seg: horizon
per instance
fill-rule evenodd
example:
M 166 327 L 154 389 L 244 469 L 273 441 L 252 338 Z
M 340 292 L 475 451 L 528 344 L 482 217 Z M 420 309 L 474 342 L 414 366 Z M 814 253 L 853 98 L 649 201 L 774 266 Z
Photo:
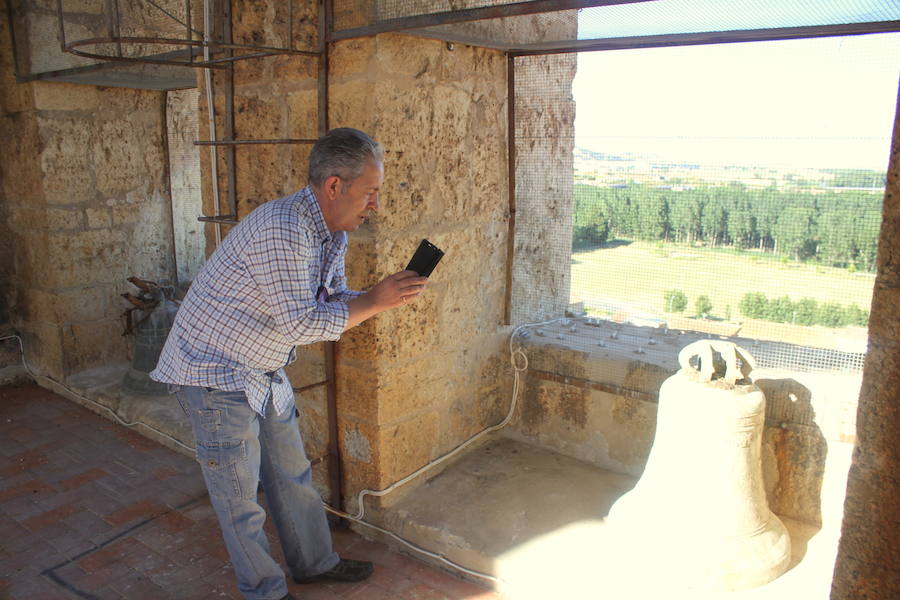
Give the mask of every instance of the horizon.
M 606 154 L 639 154 L 663 161 L 712 165 L 863 169 L 883 172 L 887 170 L 900 78 L 900 33 L 890 33 L 797 40 L 588 52 L 578 54 L 578 66 L 572 89 L 576 105 L 575 146 Z M 619 82 L 627 82 L 629 88 L 619 94 L 608 89 Z

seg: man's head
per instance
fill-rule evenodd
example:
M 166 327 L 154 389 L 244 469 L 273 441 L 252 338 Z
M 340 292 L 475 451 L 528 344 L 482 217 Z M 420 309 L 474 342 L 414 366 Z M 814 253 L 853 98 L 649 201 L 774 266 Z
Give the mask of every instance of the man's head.
M 358 228 L 371 211 L 378 209 L 378 193 L 383 181 L 383 151 L 380 145 L 363 132 L 350 128 L 338 128 L 330 131 L 316 142 L 311 153 L 309 163 L 309 182 L 315 193 L 327 225 L 330 231 L 352 231 Z

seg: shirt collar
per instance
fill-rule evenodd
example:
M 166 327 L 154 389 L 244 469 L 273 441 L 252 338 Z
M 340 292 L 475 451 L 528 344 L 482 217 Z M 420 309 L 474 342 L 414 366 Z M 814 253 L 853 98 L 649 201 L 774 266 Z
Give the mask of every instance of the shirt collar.
M 300 195 L 303 203 L 310 215 L 313 228 L 315 234 L 320 243 L 324 244 L 337 237 L 328 230 L 323 214 L 311 186 L 307 186 L 302 191 Z

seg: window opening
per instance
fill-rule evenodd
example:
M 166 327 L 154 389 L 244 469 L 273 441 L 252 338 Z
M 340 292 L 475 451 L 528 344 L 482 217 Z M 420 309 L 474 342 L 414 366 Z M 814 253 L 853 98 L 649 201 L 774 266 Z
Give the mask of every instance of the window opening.
M 559 303 L 592 319 L 753 340 L 752 351 L 760 366 L 854 372 L 862 370 L 898 80 L 898 33 L 799 40 L 594 52 L 568 55 L 516 57 L 517 261 L 528 265 L 514 268 L 513 323 L 560 315 Z M 544 172 L 542 189 L 533 186 L 535 168 Z M 573 70 L 571 97 L 564 82 Z

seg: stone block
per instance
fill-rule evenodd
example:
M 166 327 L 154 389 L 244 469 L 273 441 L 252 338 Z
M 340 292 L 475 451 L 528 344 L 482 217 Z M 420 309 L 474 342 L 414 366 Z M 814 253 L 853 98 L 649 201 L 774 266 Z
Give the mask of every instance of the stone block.
M 822 525 L 822 489 L 828 451 L 827 442 L 817 427 L 792 424 L 786 424 L 781 427 L 766 427 L 763 434 L 762 453 L 764 480 L 769 506 L 775 513 L 816 525 Z
M 37 121 L 32 113 L 19 113 L 0 117 L 0 134 L 7 144 L 7 151 L 4 155 L 4 160 L 0 162 L 0 184 L 7 203 L 11 206 L 22 204 L 32 205 L 43 202 L 43 175 L 38 157 L 41 152 Z
M 33 85 L 34 108 L 38 110 L 57 111 L 68 111 L 72 110 L 83 111 L 93 111 L 99 107 L 99 97 L 98 88 L 94 86 L 63 83 L 49 83 L 37 81 Z
M 237 173 L 246 175 L 237 177 L 237 191 L 238 213 L 239 217 L 245 216 L 261 204 L 288 195 L 292 190 L 288 189 L 282 174 L 281 149 L 276 145 L 245 146 L 236 153 L 236 167 Z
M 325 365 L 323 348 L 325 343 L 312 344 L 314 345 L 297 347 L 297 360 L 286 367 L 285 370 L 293 386 L 297 388 L 316 383 L 325 380 Z
M 22 327 L 26 360 L 30 368 L 39 374 L 48 376 L 57 379 L 61 379 L 67 374 L 65 370 L 61 328 L 57 324 L 25 321 Z
M 163 146 L 164 116 L 161 106 L 156 106 L 156 111 L 150 114 L 156 119 L 146 119 L 137 123 L 133 120 L 102 120 L 97 125 L 96 141 L 92 157 L 94 165 L 97 191 L 104 196 L 113 197 L 134 190 L 145 190 L 152 185 L 161 183 L 163 176 L 167 169 L 165 151 Z
M 43 190 L 48 204 L 77 204 L 92 200 L 96 194 L 92 149 L 98 141 L 97 133 L 94 126 L 90 121 L 80 118 L 51 118 L 39 115 L 37 119 L 42 144 L 39 157 L 40 167 L 43 174 Z
M 282 170 L 283 182 L 284 189 L 290 192 L 299 190 L 306 186 L 308 182 L 308 161 L 312 146 L 309 144 L 297 144 L 286 147 L 286 164 Z
M 65 361 L 66 374 L 72 374 L 93 367 L 129 359 L 130 355 L 129 345 L 122 333 L 121 323 L 117 319 L 107 320 L 96 321 L 71 324 L 62 328 L 62 350 Z
M 290 138 L 308 138 L 313 139 L 318 137 L 317 104 L 317 92 L 313 89 L 288 92 L 284 99 L 287 109 L 287 129 L 283 136 Z
M 364 37 L 338 41 L 334 43 L 329 58 L 329 80 L 333 82 L 342 82 L 350 78 L 361 79 L 374 78 L 377 66 L 375 57 L 376 37 Z
M 274 80 L 283 83 L 309 83 L 313 88 L 318 75 L 318 59 L 312 56 L 298 55 L 290 56 L 278 56 L 267 59 L 271 64 L 272 71 Z M 299 50 L 301 48 L 295 45 Z
M 84 220 L 82 211 L 78 208 L 58 208 L 14 206 L 10 212 L 10 224 L 18 230 L 27 229 L 45 229 L 51 231 L 78 229 L 83 228 Z
M 256 88 L 244 87 L 236 90 L 234 102 L 235 120 L 235 133 L 237 138 L 246 139 L 273 139 L 286 137 L 284 133 L 283 117 L 284 113 L 284 98 L 279 95 L 272 95 L 269 89 L 264 90 Z M 253 146 L 243 150 L 254 152 L 258 151 L 261 147 Z
M 85 213 L 86 221 L 88 229 L 97 229 L 112 227 L 112 217 L 110 209 L 107 207 L 101 207 L 99 208 L 86 208 Z
M 340 375 L 337 388 L 337 403 L 342 417 L 350 417 L 356 422 L 363 422 L 373 424 L 381 423 L 380 416 L 379 392 L 380 390 L 379 373 L 376 365 L 364 363 L 350 364 L 343 360 L 339 366 Z
M 410 474 L 438 456 L 438 437 L 440 429 L 440 417 L 436 411 L 418 415 L 406 421 L 379 428 L 377 440 L 379 444 L 383 484 L 389 485 Z
M 378 104 L 373 99 L 373 85 L 370 81 L 353 79 L 343 82 L 332 82 L 329 86 L 329 124 L 331 128 L 348 126 L 363 130 L 380 142 L 385 143 L 379 136 L 380 130 L 373 127 L 376 112 L 374 107 Z
M 442 69 L 443 64 L 457 57 L 447 49 L 446 45 L 443 41 L 417 38 L 394 33 L 375 36 L 375 47 L 368 62 L 350 59 L 352 72 L 363 72 L 360 67 L 372 68 L 372 57 L 380 77 L 409 77 L 421 80 L 426 83 L 434 84 L 437 78 L 435 72 Z M 464 81 L 469 77 L 460 77 L 454 81 Z M 463 57 L 456 62 L 466 62 Z

